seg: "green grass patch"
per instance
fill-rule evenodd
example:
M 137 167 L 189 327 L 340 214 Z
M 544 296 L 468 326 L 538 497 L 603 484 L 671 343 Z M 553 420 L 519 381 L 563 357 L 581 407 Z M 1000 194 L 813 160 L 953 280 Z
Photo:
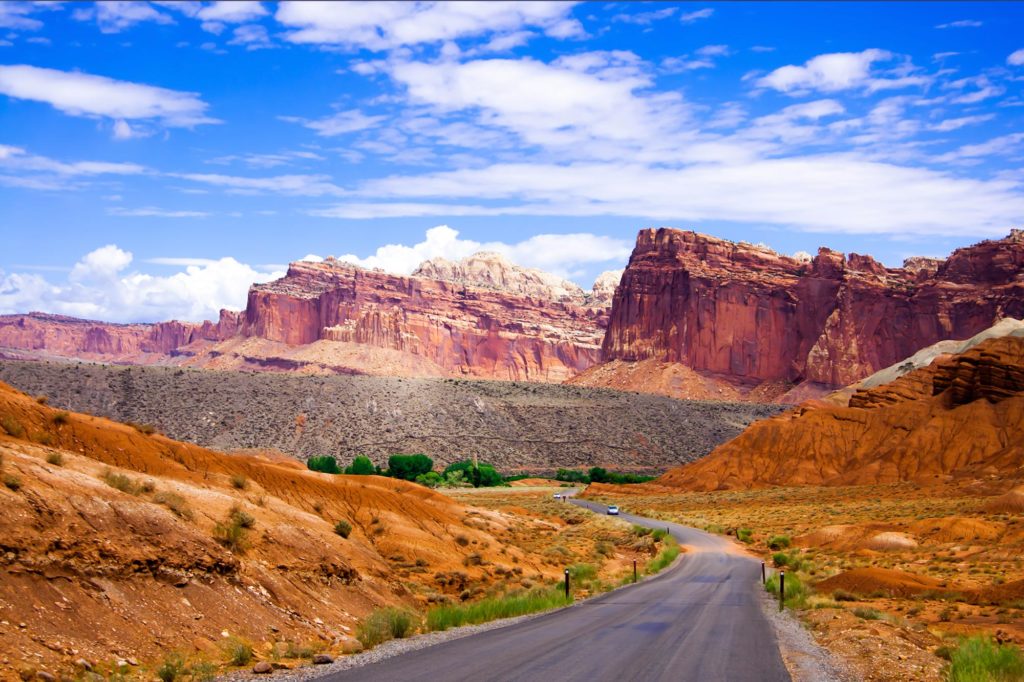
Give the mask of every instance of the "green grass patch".
M 785 605 L 791 608 L 803 608 L 806 604 L 807 599 L 809 595 L 807 587 L 795 573 L 787 573 L 785 579 Z M 780 578 L 779 574 L 775 574 L 768 577 L 765 586 L 766 591 L 778 597 L 780 585 Z
M 426 630 L 431 631 L 442 631 L 454 627 L 482 623 L 498 619 L 513 617 L 548 610 L 570 604 L 572 599 L 566 599 L 562 588 L 546 588 L 516 592 L 467 604 L 437 606 L 429 610 L 426 617 Z
M 680 548 L 675 541 L 670 538 L 666 541 L 666 545 L 659 554 L 645 566 L 644 573 L 650 575 L 656 574 L 673 563 L 680 553 Z
M 412 634 L 416 627 L 415 616 L 408 611 L 396 608 L 386 608 L 373 611 L 366 619 L 359 623 L 356 634 L 357 638 L 367 649 L 392 639 L 400 639 Z
M 947 673 L 948 682 L 1004 682 L 1024 680 L 1024 656 L 1018 647 L 1008 644 L 998 644 L 986 636 L 976 636 L 963 640 L 950 656 L 951 661 Z

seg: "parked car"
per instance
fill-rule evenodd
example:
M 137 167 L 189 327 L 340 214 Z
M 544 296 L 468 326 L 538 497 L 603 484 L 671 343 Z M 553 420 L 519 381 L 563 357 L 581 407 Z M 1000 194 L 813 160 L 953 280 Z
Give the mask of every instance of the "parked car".
M 619 510 L 618 506 L 614 505 L 608 506 L 607 513 L 609 515 L 619 515 Z

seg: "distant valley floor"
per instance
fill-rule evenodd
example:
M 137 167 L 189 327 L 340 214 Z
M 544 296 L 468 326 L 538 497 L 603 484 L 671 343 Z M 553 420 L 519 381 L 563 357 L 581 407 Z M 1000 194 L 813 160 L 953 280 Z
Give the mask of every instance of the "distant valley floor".
M 363 453 L 382 465 L 390 454 L 423 452 L 442 465 L 476 455 L 506 471 L 542 472 L 557 468 L 599 466 L 632 471 L 660 470 L 702 457 L 719 444 L 738 435 L 752 421 L 779 413 L 784 408 L 776 405 L 676 400 L 659 396 L 562 385 L 445 379 L 418 379 L 357 376 L 300 376 L 151 367 L 126 367 L 81 363 L 48 363 L 0 361 L 0 380 L 33 395 L 46 395 L 51 406 L 153 426 L 170 437 L 220 449 L 274 448 L 300 458 L 327 453 L 346 460 Z

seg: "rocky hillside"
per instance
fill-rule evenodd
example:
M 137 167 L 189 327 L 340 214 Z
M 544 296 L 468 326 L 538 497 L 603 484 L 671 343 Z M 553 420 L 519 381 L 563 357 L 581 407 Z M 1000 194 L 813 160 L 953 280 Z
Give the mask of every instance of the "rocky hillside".
M 667 472 L 657 483 L 693 490 L 708 490 L 757 487 L 768 485 L 845 485 L 944 480 L 949 477 L 978 476 L 1018 477 L 1024 456 L 1024 332 L 1019 327 L 1006 336 L 985 339 L 953 356 L 940 356 L 928 366 L 910 371 L 890 383 L 856 391 L 847 406 L 811 401 L 780 416 L 757 423 L 701 461 Z
M 680 401 L 658 396 L 543 384 L 349 376 L 302 377 L 259 373 L 228 373 L 168 368 L 125 368 L 86 364 L 7 362 L 0 363 L 0 379 L 28 393 L 47 395 L 51 405 L 154 426 L 172 437 L 220 449 L 274 448 L 299 457 L 331 453 L 345 458 L 364 453 L 383 465 L 390 454 L 422 452 L 445 464 L 475 455 L 506 470 L 551 471 L 558 467 L 602 465 L 618 469 L 659 470 L 701 457 L 717 445 L 739 434 L 751 421 L 778 413 L 775 406 Z
M 909 259 L 901 269 L 886 268 L 868 256 L 843 254 L 823 248 L 809 261 L 783 256 L 763 247 L 670 229 L 643 230 L 615 295 L 602 349 L 605 362 L 574 379 L 575 383 L 660 392 L 677 396 L 781 398 L 796 401 L 857 381 L 941 340 L 966 338 L 985 329 L 1004 316 L 1024 317 L 1024 232 L 1015 230 L 1005 238 L 957 250 L 945 260 Z
M 279 641 L 278 658 L 289 648 L 338 653 L 352 650 L 358 621 L 376 608 L 391 605 L 421 608 L 430 603 L 478 596 L 491 587 L 560 577 L 561 569 L 511 543 L 510 528 L 529 536 L 539 532 L 508 515 L 473 510 L 428 489 L 389 478 L 317 475 L 290 461 L 258 456 L 225 455 L 100 418 L 61 411 L 0 384 L 0 667 L 0 679 L 79 679 L 88 676 L 79 660 L 110 674 L 110 665 L 121 659 L 131 679 L 155 679 L 158 662 L 174 651 L 220 664 L 232 642 L 250 641 L 264 657 L 271 643 Z M 339 519 L 352 524 L 347 538 L 334 531 Z
M 125 364 L 146 364 L 322 374 L 464 377 L 558 383 L 598 362 L 610 298 L 608 275 L 591 294 L 546 272 L 517 267 L 495 254 L 482 254 L 454 263 L 441 259 L 425 262 L 413 277 L 403 277 L 364 269 L 333 259 L 318 263 L 301 261 L 291 264 L 285 278 L 251 287 L 245 312 L 223 311 L 218 323 L 168 323 L 121 325 L 39 314 L 0 316 L 0 357 L 27 359 L 70 358 Z

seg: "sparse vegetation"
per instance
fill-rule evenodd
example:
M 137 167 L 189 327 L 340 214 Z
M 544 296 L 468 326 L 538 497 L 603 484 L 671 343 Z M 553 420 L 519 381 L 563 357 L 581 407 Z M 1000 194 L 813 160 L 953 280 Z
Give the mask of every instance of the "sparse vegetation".
M 774 551 L 790 548 L 791 543 L 791 538 L 787 535 L 776 535 L 769 539 L 768 543 L 768 548 Z
M 233 488 L 241 490 L 244 490 L 248 488 L 248 480 L 246 476 L 239 474 L 231 476 L 230 482 Z
M 193 520 L 194 514 L 184 497 L 176 493 L 166 491 L 162 491 L 154 494 L 153 501 L 156 503 L 165 506 L 175 515 L 186 520 Z
M 795 572 L 791 573 L 787 572 L 785 578 L 785 606 L 798 609 L 805 606 L 809 595 L 807 587 Z M 773 574 L 767 578 L 765 585 L 766 591 L 778 597 L 780 586 L 780 579 L 778 574 Z
M 853 609 L 853 614 L 857 617 L 866 620 L 880 620 L 882 617 L 882 613 L 876 609 L 865 607 L 858 607 Z
M 1017 646 L 1009 644 L 999 644 L 984 636 L 976 636 L 964 640 L 950 655 L 950 664 L 947 674 L 948 682 L 1004 682 L 1024 680 L 1024 656 Z
M 70 414 L 66 411 L 58 411 L 52 415 L 52 420 L 54 424 L 59 426 L 68 423 L 70 419 Z
M 392 639 L 402 639 L 412 633 L 415 628 L 414 615 L 405 610 L 396 608 L 385 608 L 373 611 L 367 618 L 360 622 L 357 628 L 356 637 L 367 649 Z
M 253 649 L 251 645 L 243 640 L 235 637 L 230 637 L 223 645 L 225 656 L 229 665 L 236 666 L 246 666 L 253 660 Z
M 141 491 L 140 486 L 132 479 L 126 475 L 115 472 L 109 469 L 105 469 L 101 475 L 102 480 L 110 486 L 122 492 L 132 495 L 138 495 Z
M 63 466 L 65 460 L 63 455 L 59 452 L 49 452 L 46 457 L 46 463 L 56 466 Z
M 441 631 L 460 626 L 486 622 L 497 619 L 513 617 L 552 609 L 566 605 L 572 601 L 566 599 L 562 590 L 557 588 L 539 588 L 533 590 L 512 592 L 503 596 L 481 600 L 467 604 L 437 606 L 429 610 L 426 617 L 426 630 L 431 631 Z
M 20 478 L 11 474 L 3 474 L 2 479 L 4 486 L 13 491 L 16 492 L 21 489 L 22 483 Z
M 746 544 L 751 544 L 753 541 L 752 535 L 753 533 L 752 529 L 746 528 L 736 528 L 736 535 L 737 539 Z
M 343 538 L 348 538 L 352 530 L 352 524 L 346 520 L 342 519 L 342 520 L 337 521 L 334 527 L 334 532 Z
M 666 545 L 656 557 L 648 563 L 644 570 L 645 574 L 656 574 L 673 563 L 680 553 L 680 548 L 676 542 L 672 538 L 667 538 Z
M 7 434 L 15 438 L 23 438 L 25 434 L 25 429 L 16 419 L 9 415 L 0 416 L 0 425 Z
M 249 547 L 247 531 L 255 527 L 255 518 L 239 508 L 235 507 L 230 510 L 227 520 L 216 524 L 214 530 L 214 536 L 217 541 L 234 553 L 244 553 Z
M 142 424 L 134 422 L 126 422 L 126 424 L 130 426 L 139 432 L 145 435 L 154 435 L 157 431 L 156 427 L 150 424 Z

